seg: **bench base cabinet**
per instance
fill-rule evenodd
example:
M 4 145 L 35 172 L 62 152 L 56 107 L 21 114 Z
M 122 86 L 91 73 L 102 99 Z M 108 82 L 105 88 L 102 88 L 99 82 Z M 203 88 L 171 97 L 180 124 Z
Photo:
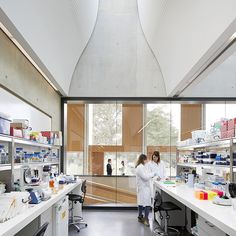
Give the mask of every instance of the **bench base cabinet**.
M 211 223 L 202 217 L 200 216 L 198 216 L 197 222 L 198 232 L 198 236 L 226 236 L 226 234 L 216 226 Z

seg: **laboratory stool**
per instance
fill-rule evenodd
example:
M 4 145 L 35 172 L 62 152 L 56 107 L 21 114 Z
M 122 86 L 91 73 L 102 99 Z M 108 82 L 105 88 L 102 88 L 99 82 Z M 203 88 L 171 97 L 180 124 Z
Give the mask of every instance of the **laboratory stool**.
M 172 231 L 173 232 L 177 235 L 181 235 L 180 234 L 179 230 L 175 229 L 176 228 L 170 227 L 168 226 L 168 222 L 170 218 L 168 212 L 171 211 L 181 210 L 181 208 L 175 204 L 171 202 L 162 202 L 162 198 L 160 192 L 156 191 L 154 200 L 154 220 L 157 222 L 156 218 L 155 213 L 158 212 L 160 213 L 160 217 L 161 221 L 163 219 L 163 215 L 161 213 L 163 210 L 165 213 L 164 230 L 166 235 L 170 235 L 168 233 L 168 231 Z
M 85 179 L 82 183 L 81 188 L 81 192 L 83 193 L 83 197 L 82 195 L 74 194 L 68 194 L 69 200 L 70 201 L 71 201 L 70 215 L 69 220 L 69 225 L 73 225 L 77 230 L 79 232 L 81 228 L 81 226 L 87 227 L 87 223 L 83 220 L 83 217 L 74 215 L 73 211 L 74 207 L 74 203 L 75 205 L 78 201 L 81 204 L 83 204 L 85 198 L 86 192 L 86 181 Z
M 38 232 L 35 232 L 33 236 L 43 236 L 45 233 L 47 229 L 49 223 L 47 222 L 43 224 L 37 231 Z

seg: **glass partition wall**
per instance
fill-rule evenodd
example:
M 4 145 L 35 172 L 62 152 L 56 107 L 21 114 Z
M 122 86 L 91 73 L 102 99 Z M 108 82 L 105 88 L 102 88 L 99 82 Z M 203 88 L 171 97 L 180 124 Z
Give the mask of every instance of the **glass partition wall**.
M 146 153 L 150 160 L 154 150 L 159 150 L 162 158 L 166 164 L 168 176 L 175 175 L 176 153 L 175 146 L 180 136 L 180 104 L 165 103 L 161 104 L 121 103 L 117 102 L 101 103 L 83 103 L 74 101 L 72 102 L 68 101 L 65 105 L 65 144 L 65 170 L 67 174 L 79 175 L 87 179 L 87 188 L 86 205 L 136 205 L 136 191 L 135 166 L 138 156 L 142 153 Z M 107 165 L 109 161 L 113 173 L 107 173 Z
M 236 102 L 204 102 L 204 104 L 197 102 L 186 102 L 182 103 L 173 101 L 147 103 L 133 102 L 112 102 L 104 103 L 72 101 L 67 101 L 64 105 L 64 119 L 65 155 L 64 160 L 66 173 L 80 176 L 87 179 L 87 188 L 86 205 L 107 205 L 112 204 L 129 206 L 136 205 L 136 192 L 135 165 L 138 157 L 141 153 L 145 153 L 151 160 L 152 153 L 156 150 L 160 151 L 161 158 L 165 163 L 168 176 L 176 176 L 176 142 L 191 138 L 191 131 L 202 129 L 210 130 L 215 122 L 219 121 L 226 118 L 230 119 L 236 117 Z M 109 160 L 112 172 L 107 173 L 107 166 Z

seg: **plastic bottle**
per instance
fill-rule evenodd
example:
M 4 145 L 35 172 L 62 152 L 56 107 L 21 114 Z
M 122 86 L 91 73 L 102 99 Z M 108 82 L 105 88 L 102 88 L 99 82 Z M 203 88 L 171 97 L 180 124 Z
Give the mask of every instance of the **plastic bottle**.
M 5 150 L 4 145 L 0 145 L 0 164 L 8 164 L 8 156 Z
M 54 180 L 53 176 L 51 176 L 49 182 L 49 186 L 50 188 L 54 188 Z

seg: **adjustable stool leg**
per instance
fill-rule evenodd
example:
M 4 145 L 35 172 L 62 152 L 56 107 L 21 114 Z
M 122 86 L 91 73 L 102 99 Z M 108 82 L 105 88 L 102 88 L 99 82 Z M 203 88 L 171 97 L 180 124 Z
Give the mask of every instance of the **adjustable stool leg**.
M 176 228 L 170 227 L 168 226 L 168 222 L 170 218 L 170 216 L 169 216 L 167 211 L 166 210 L 165 224 L 165 232 L 167 236 L 168 234 L 168 229 L 174 231 L 177 235 L 181 235 L 180 234 L 179 230 L 175 229 Z

